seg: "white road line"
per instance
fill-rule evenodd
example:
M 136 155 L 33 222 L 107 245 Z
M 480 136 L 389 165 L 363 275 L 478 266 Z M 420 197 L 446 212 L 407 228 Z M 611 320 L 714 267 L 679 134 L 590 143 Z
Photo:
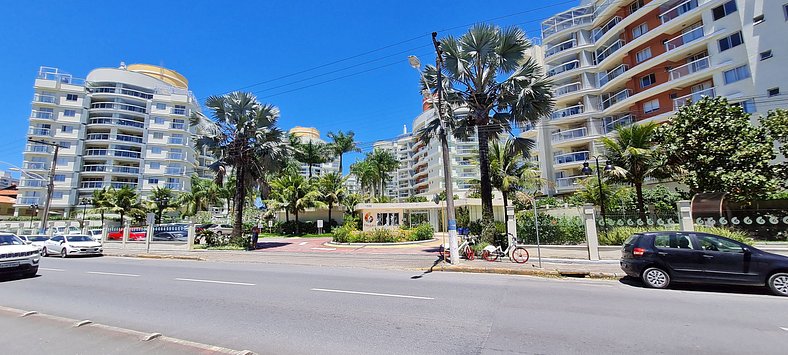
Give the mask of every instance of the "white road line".
M 299 243 L 299 246 L 302 246 L 308 244 L 308 242 L 303 242 Z
M 389 294 L 379 293 L 365 292 L 355 291 L 337 290 L 329 289 L 313 288 L 310 290 L 315 291 L 341 293 L 376 296 L 389 297 L 401 298 L 416 299 L 431 300 L 435 299 L 431 297 L 413 296 L 405 295 Z
M 251 283 L 233 282 L 223 281 L 207 280 L 195 279 L 181 278 L 177 278 L 174 280 L 181 281 L 199 282 L 208 283 L 225 284 L 234 285 L 253 286 L 256 285 Z
M 315 250 L 333 251 L 337 249 L 335 248 L 324 248 L 318 247 L 314 247 L 310 249 Z
M 39 270 L 52 271 L 60 271 L 60 272 L 64 271 L 64 269 L 48 268 L 43 268 L 39 267 Z
M 779 328 L 785 331 L 788 331 L 788 328 L 784 327 L 781 327 Z
M 131 274 L 120 273 L 100 272 L 96 272 L 90 271 L 85 273 L 92 274 L 102 275 L 117 276 L 134 277 L 138 277 L 141 275 Z

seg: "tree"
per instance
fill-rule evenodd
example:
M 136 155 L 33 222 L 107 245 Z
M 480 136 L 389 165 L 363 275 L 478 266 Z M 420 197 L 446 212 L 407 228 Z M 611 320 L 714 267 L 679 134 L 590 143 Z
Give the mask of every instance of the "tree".
M 767 130 L 772 140 L 779 144 L 779 151 L 783 158 L 783 161 L 777 167 L 780 174 L 780 178 L 783 182 L 783 188 L 788 190 L 788 110 L 782 109 L 776 109 L 768 112 L 766 117 L 761 117 L 760 120 L 761 125 Z
M 442 84 L 446 100 L 449 104 L 448 127 L 457 139 L 463 139 L 476 134 L 478 139 L 483 218 L 488 225 L 493 220 L 492 199 L 492 188 L 488 152 L 489 140 L 496 140 L 500 133 L 511 132 L 513 124 L 522 125 L 536 122 L 542 117 L 549 115 L 553 107 L 551 82 L 545 78 L 541 66 L 527 53 L 531 45 L 521 29 L 516 27 L 502 28 L 487 24 L 476 24 L 459 38 L 448 36 L 440 40 L 445 65 L 443 72 L 446 79 Z M 431 89 L 438 86 L 435 66 L 427 66 L 424 75 Z M 440 123 L 433 119 L 420 132 L 419 137 L 427 137 L 439 129 Z M 454 110 L 461 107 L 469 109 L 468 115 L 454 116 Z M 422 82 L 422 89 L 428 89 Z
M 330 231 L 332 219 L 332 208 L 339 203 L 347 192 L 345 185 L 346 179 L 342 177 L 341 173 L 329 173 L 331 174 L 326 174 L 320 177 L 317 183 L 317 188 L 321 195 L 321 201 L 327 205 L 328 209 L 328 224 L 327 231 Z
M 129 214 L 138 213 L 142 210 L 142 206 L 138 200 L 138 196 L 135 190 L 128 186 L 124 186 L 119 189 L 110 189 L 109 196 L 111 196 L 110 205 L 111 203 L 110 211 L 120 214 L 120 222 L 123 227 L 124 225 L 124 216 Z
M 351 173 L 357 177 L 362 189 L 364 189 L 368 192 L 373 195 L 377 195 L 377 183 L 378 179 L 376 170 L 369 160 L 365 159 L 365 160 L 358 161 L 352 164 L 350 168 Z
M 206 148 L 216 158 L 216 162 L 210 166 L 216 174 L 216 183 L 222 185 L 225 176 L 231 168 L 235 178 L 235 184 L 233 194 L 234 216 L 233 237 L 241 237 L 242 233 L 243 214 L 247 193 L 257 186 L 266 173 L 279 170 L 284 163 L 289 149 L 284 141 L 284 134 L 277 126 L 279 115 L 279 109 L 271 104 L 260 104 L 252 93 L 235 92 L 222 96 L 211 96 L 205 102 L 212 114 L 212 119 L 197 113 L 192 116 L 191 124 L 198 127 L 197 150 Z
M 320 200 L 321 195 L 311 179 L 307 179 L 300 175 L 291 173 L 279 177 L 270 182 L 271 190 L 275 192 L 276 196 L 282 196 L 286 197 L 285 208 L 294 214 L 296 224 L 295 233 L 300 235 L 299 222 L 299 213 L 307 208 L 314 207 L 322 207 L 323 203 Z
M 364 198 L 358 194 L 351 194 L 344 197 L 341 201 L 342 206 L 346 209 L 346 212 L 350 214 L 355 219 L 355 209 L 358 204 L 363 202 Z
M 180 194 L 175 201 L 176 205 L 181 207 L 182 211 L 182 216 L 193 216 L 202 211 L 207 211 L 210 206 L 221 202 L 220 189 L 214 182 L 208 179 L 199 178 L 196 174 L 191 176 L 191 190 Z
M 386 183 L 391 179 L 390 173 L 396 171 L 400 164 L 399 160 L 391 152 L 380 149 L 375 149 L 372 153 L 368 154 L 366 158 L 369 162 L 374 170 L 380 187 L 379 190 L 380 196 L 384 196 Z
M 334 156 L 338 157 L 339 161 L 339 173 L 343 175 L 343 154 L 351 152 L 361 152 L 361 150 L 358 146 L 354 138 L 354 131 L 349 131 L 345 133 L 339 130 L 336 134 L 332 132 L 328 132 L 327 136 L 332 139 L 332 143 L 330 145 L 330 149 L 333 153 Z
M 105 187 L 99 190 L 94 190 L 92 194 L 92 204 L 95 210 L 100 214 L 102 228 L 104 225 L 104 218 L 105 212 L 109 212 L 112 206 L 111 202 L 113 198 L 111 194 L 114 191 L 107 187 Z
M 530 149 L 521 150 L 516 148 L 513 139 L 508 139 L 505 141 L 492 143 L 489 150 L 490 172 L 491 183 L 493 187 L 499 190 L 502 194 L 505 211 L 508 206 L 509 196 L 520 188 L 520 177 L 525 167 L 525 163 L 523 159 L 525 153 L 530 156 Z M 533 143 L 531 140 L 531 147 Z
M 164 188 L 156 186 L 151 192 L 151 195 L 147 198 L 152 204 L 153 209 L 155 213 L 155 224 L 161 224 L 162 215 L 165 210 L 169 209 L 178 205 L 171 189 L 164 187 Z
M 780 184 L 778 171 L 770 162 L 775 158 L 774 145 L 766 129 L 751 124 L 749 115 L 739 106 L 730 105 L 725 97 L 710 98 L 705 97 L 696 102 L 684 106 L 658 130 L 659 149 L 665 153 L 668 163 L 680 171 L 679 179 L 689 187 L 691 194 L 706 192 L 724 192 L 736 200 L 750 200 L 763 198 L 777 190 Z
M 294 155 L 297 160 L 308 165 L 308 177 L 311 179 L 313 175 L 313 167 L 316 165 L 322 164 L 328 161 L 330 152 L 329 146 L 324 143 L 317 142 L 310 140 L 305 143 L 300 141 L 300 138 L 291 135 L 291 145 L 294 149 Z
M 613 137 L 605 137 L 601 139 L 606 151 L 605 155 L 615 168 L 607 173 L 612 181 L 626 183 L 634 187 L 636 195 L 636 206 L 641 220 L 646 220 L 646 214 L 643 190 L 643 185 L 646 178 L 651 177 L 663 177 L 664 163 L 655 153 L 654 148 L 657 144 L 656 133 L 658 127 L 656 123 L 651 122 L 643 124 L 634 124 L 627 126 L 617 126 Z

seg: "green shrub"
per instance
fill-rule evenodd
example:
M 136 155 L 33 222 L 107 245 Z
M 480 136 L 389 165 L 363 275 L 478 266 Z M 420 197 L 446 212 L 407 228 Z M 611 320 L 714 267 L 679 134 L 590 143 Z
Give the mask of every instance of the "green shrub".
M 353 224 L 347 224 L 335 229 L 333 235 L 333 241 L 340 243 L 389 243 L 411 241 L 429 240 L 433 238 L 434 232 L 430 224 L 423 224 L 408 230 L 386 229 L 376 229 L 365 232 L 355 230 Z
M 468 226 L 470 234 L 478 236 L 481 235 L 482 231 L 482 226 L 481 222 L 477 220 L 477 221 L 470 222 Z
M 541 244 L 554 245 L 571 245 L 583 243 L 586 239 L 585 234 L 585 230 L 582 221 L 579 217 L 555 217 L 545 213 L 539 212 L 539 237 Z M 522 243 L 531 244 L 536 244 L 536 230 L 533 211 L 527 211 L 518 215 L 517 220 L 517 226 L 518 238 Z
M 418 226 L 412 229 L 410 235 L 407 239 L 411 241 L 416 241 L 427 240 L 432 239 L 434 235 L 434 231 L 431 225 L 426 223 Z
M 631 235 L 638 233 L 658 231 L 675 230 L 675 228 L 647 226 L 637 227 L 622 226 L 612 228 L 605 234 L 600 228 L 599 232 L 599 241 L 600 245 L 622 245 Z M 720 227 L 711 227 L 699 225 L 695 225 L 695 231 L 717 235 L 731 239 L 743 243 L 751 245 L 754 241 L 746 233 L 728 228 Z
M 350 223 L 334 229 L 333 234 L 333 241 L 341 243 L 347 243 L 352 233 L 355 229 L 354 224 Z

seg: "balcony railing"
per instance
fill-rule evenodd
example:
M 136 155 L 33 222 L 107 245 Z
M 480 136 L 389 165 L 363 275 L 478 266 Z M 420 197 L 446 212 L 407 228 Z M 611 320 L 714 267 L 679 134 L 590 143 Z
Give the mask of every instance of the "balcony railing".
M 580 151 L 582 152 L 577 152 L 558 155 L 554 156 L 554 160 L 555 164 L 566 164 L 580 162 L 588 160 L 589 156 L 589 151 Z
M 141 157 L 141 153 L 132 151 L 120 150 L 115 150 L 114 152 L 114 156 L 119 157 L 126 157 L 139 159 Z
M 674 110 L 678 110 L 682 106 L 688 103 L 695 102 L 699 101 L 702 97 L 706 96 L 711 97 L 715 97 L 715 88 L 712 87 L 701 91 L 696 92 L 674 99 Z
M 19 199 L 19 204 L 22 205 L 32 205 L 34 204 L 39 205 L 43 205 L 39 202 L 41 202 L 41 198 L 39 197 L 23 197 Z
M 626 126 L 632 124 L 634 121 L 634 117 L 630 114 L 618 117 L 605 117 L 603 121 L 605 122 L 605 133 L 609 133 L 615 130 L 616 127 L 621 126 Z
M 623 40 L 619 39 L 609 45 L 601 51 L 597 51 L 596 60 L 597 63 L 601 63 L 605 59 L 624 46 L 627 43 Z
M 186 109 L 182 108 L 174 108 L 171 110 L 171 114 L 178 115 L 186 115 Z
M 551 116 L 551 120 L 554 120 L 581 114 L 584 112 L 584 108 L 582 104 L 581 105 L 577 105 L 569 107 L 553 112 Z
M 690 11 L 696 8 L 701 4 L 707 2 L 707 0 L 687 0 L 673 7 L 659 15 L 660 19 L 663 24 L 677 18 L 681 16 L 685 13 Z
M 599 88 L 615 78 L 619 76 L 625 72 L 629 69 L 628 65 L 622 64 L 617 67 L 609 71 L 602 73 L 598 73 Z
M 563 30 L 580 25 L 590 23 L 593 21 L 593 17 L 592 6 L 587 6 L 582 8 L 570 10 L 552 17 L 542 22 L 542 34 L 543 38 Z
M 48 170 L 49 168 L 49 164 L 42 162 L 26 162 L 22 165 L 24 169 L 33 170 Z
M 577 40 L 573 38 L 572 39 L 565 41 L 555 45 L 551 46 L 545 50 L 545 58 L 549 57 L 556 54 L 572 48 L 577 45 Z
M 47 182 L 38 179 L 34 180 L 27 179 L 23 182 L 22 186 L 27 187 L 43 187 L 47 186 Z
M 135 167 L 115 166 L 112 167 L 112 172 L 121 173 L 139 174 L 140 171 L 139 168 Z
M 601 102 L 600 109 L 602 110 L 606 109 L 619 102 L 624 100 L 633 94 L 630 89 L 624 89 L 612 95 L 602 94 L 603 101 Z
M 114 93 L 116 92 L 116 88 L 114 87 L 93 87 L 89 90 L 93 93 Z
M 50 153 L 51 151 L 50 146 L 40 145 L 27 146 L 25 152 L 34 153 Z
M 184 158 L 182 153 L 168 153 L 167 155 L 167 159 L 174 160 L 181 160 Z
M 709 57 L 705 57 L 700 59 L 699 59 L 675 68 L 670 71 L 669 80 L 675 80 L 702 70 L 710 68 Z
M 37 78 L 39 79 L 56 81 L 63 84 L 67 84 L 80 86 L 84 85 L 84 79 L 77 78 L 73 78 L 72 75 L 60 72 L 59 69 L 50 67 L 40 67 L 39 72 Z
M 703 26 L 700 26 L 688 32 L 682 34 L 672 39 L 665 42 L 666 51 L 671 51 L 681 47 L 688 43 L 692 42 L 704 36 Z
M 168 143 L 171 144 L 175 144 L 180 145 L 184 144 L 184 138 L 180 138 L 178 137 L 172 138 L 172 137 L 168 139 Z
M 559 178 L 556 179 L 556 186 L 559 188 L 568 188 L 577 186 L 583 179 L 587 178 L 587 176 L 583 175 L 578 175 L 580 176 L 575 176 Z
M 105 182 L 101 181 L 90 181 L 88 182 L 81 182 L 80 184 L 80 188 L 91 189 L 98 189 L 103 188 Z
M 51 112 L 45 111 L 41 111 L 33 110 L 31 113 L 31 118 L 48 119 L 52 119 L 53 117 L 53 113 Z
M 85 155 L 92 156 L 104 156 L 108 155 L 108 149 L 86 149 L 85 154 Z
M 181 184 L 179 183 L 166 183 L 165 186 L 165 188 L 172 190 L 180 190 L 181 188 Z
M 41 103 L 50 103 L 54 104 L 56 101 L 56 97 L 51 95 L 34 94 L 34 98 L 33 101 Z
M 86 139 L 91 140 L 109 140 L 110 135 L 106 133 L 101 133 L 97 134 L 88 134 L 86 137 Z
M 615 16 L 603 26 L 593 29 L 592 33 L 592 37 L 595 42 L 622 20 L 621 16 Z
M 94 118 L 90 119 L 89 124 L 114 124 L 122 126 L 141 128 L 144 128 L 144 123 L 142 122 L 124 119 L 117 119 L 102 117 L 104 118 Z
M 185 129 L 185 127 L 186 127 L 184 123 L 174 123 L 169 127 L 172 129 Z
M 183 168 L 167 168 L 165 171 L 166 174 L 175 175 L 183 175 L 185 171 L 185 169 Z
M 121 89 L 121 93 L 125 95 L 127 95 L 141 98 L 146 99 L 152 99 L 154 95 L 137 91 L 125 89 Z
M 125 187 L 135 188 L 137 187 L 137 183 L 127 182 L 111 182 L 110 186 L 114 188 L 119 189 Z
M 124 135 L 118 134 L 117 136 L 116 134 L 116 139 L 120 141 L 130 142 L 137 143 L 142 143 L 142 137 L 132 136 L 128 135 Z
M 568 84 L 562 86 L 555 89 L 555 97 L 559 97 L 570 93 L 578 91 L 582 89 L 582 83 L 580 82 L 576 82 Z
M 107 170 L 107 166 L 103 165 L 84 165 L 82 169 L 83 172 L 106 172 Z
M 110 109 L 130 111 L 134 112 L 143 113 L 147 112 L 146 108 L 140 106 L 118 103 L 104 102 L 95 103 L 91 104 L 91 109 Z
M 579 68 L 579 60 L 575 60 L 568 62 L 551 69 L 547 71 L 547 75 L 548 77 L 557 75 L 561 73 Z
M 566 141 L 579 138 L 585 137 L 588 135 L 588 131 L 586 127 L 579 128 L 558 132 L 552 134 L 552 142 L 555 143 Z
M 31 130 L 30 128 L 29 134 L 39 136 L 50 136 L 51 134 L 51 130 L 46 128 L 32 128 Z

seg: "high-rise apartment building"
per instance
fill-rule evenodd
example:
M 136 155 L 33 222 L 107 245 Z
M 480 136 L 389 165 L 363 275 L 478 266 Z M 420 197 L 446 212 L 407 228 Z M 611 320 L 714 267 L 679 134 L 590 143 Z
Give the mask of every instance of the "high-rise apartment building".
M 14 185 L 12 186 L 17 186 L 19 183 L 19 179 L 15 178 L 10 172 L 4 171 L 0 171 L 0 189 L 8 187 Z
M 788 80 L 788 72 L 783 67 L 788 57 L 788 0 L 583 0 L 580 5 L 551 17 L 542 23 L 542 41 L 547 76 L 554 82 L 556 105 L 555 111 L 536 126 L 527 127 L 522 136 L 537 140 L 540 166 L 543 177 L 555 181 L 554 190 L 545 192 L 563 194 L 577 189 L 583 163 L 604 152 L 598 142 L 600 137 L 610 134 L 617 125 L 626 125 L 636 122 L 664 122 L 681 106 L 705 96 L 725 96 L 732 102 L 741 103 L 748 112 L 762 114 L 773 108 L 785 106 L 785 100 L 780 101 L 782 87 Z
M 318 144 L 326 144 L 326 142 L 320 138 L 320 131 L 313 127 L 305 127 L 297 126 L 290 129 L 288 132 L 298 138 L 302 144 L 306 144 L 310 142 Z M 313 177 L 317 177 L 339 171 L 339 163 L 337 158 L 334 158 L 324 163 L 313 165 L 311 168 Z M 300 174 L 305 177 L 309 177 L 309 165 L 305 163 L 301 163 Z
M 32 205 L 44 206 L 51 165 L 55 164 L 51 211 L 65 214 L 79 205 L 82 198 L 89 197 L 94 190 L 109 187 L 118 188 L 129 185 L 145 197 L 154 187 L 165 187 L 177 192 L 190 190 L 190 175 L 211 176 L 206 167 L 213 159 L 194 150 L 193 128 L 189 124 L 190 113 L 200 111 L 199 103 L 189 89 L 187 79 L 173 70 L 145 64 L 126 65 L 122 63 L 119 68 L 98 68 L 89 73 L 86 80 L 78 79 L 55 68 L 41 67 L 35 81 L 28 139 L 56 143 L 59 147 L 57 160 L 53 161 L 53 146 L 28 142 L 23 153 L 23 170 L 16 207 L 17 212 Z

